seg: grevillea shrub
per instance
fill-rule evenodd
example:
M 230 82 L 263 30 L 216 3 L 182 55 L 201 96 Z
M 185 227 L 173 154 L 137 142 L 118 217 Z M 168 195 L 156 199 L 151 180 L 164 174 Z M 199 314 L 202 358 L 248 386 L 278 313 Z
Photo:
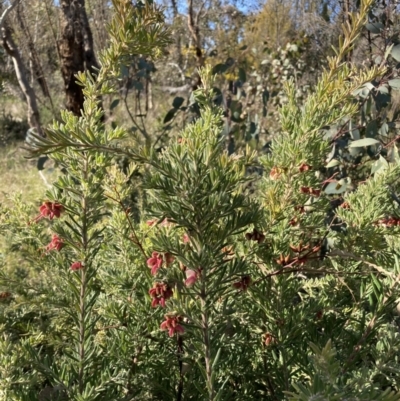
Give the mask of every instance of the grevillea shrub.
M 194 92 L 192 100 L 198 104 L 201 115 L 160 153 L 149 143 L 128 147 L 124 144 L 125 129 L 105 125 L 98 97 L 114 93 L 125 60 L 133 53 L 155 58 L 169 40 L 161 12 L 152 4 L 133 6 L 129 0 L 113 0 L 115 14 L 110 26 L 110 46 L 101 56 L 101 68 L 96 78 L 82 73 L 77 78 L 84 88 L 85 104 L 80 118 L 64 111 L 63 122 L 48 129 L 46 138 L 37 138 L 32 154 L 48 154 L 66 168 L 36 210 L 15 198 L 13 207 L 1 210 L 0 228 L 11 247 L 3 256 L 0 277 L 1 290 L 0 393 L 3 400 L 74 400 L 78 401 L 169 400 L 400 400 L 400 379 L 398 363 L 400 347 L 397 301 L 399 297 L 399 207 L 398 198 L 400 165 L 395 157 L 383 168 L 366 175 L 364 181 L 337 195 L 326 189 L 336 178 L 327 176 L 326 162 L 330 145 L 320 130 L 358 112 L 358 106 L 351 94 L 386 71 L 383 67 L 360 70 L 343 63 L 366 21 L 373 0 L 364 0 L 359 15 L 351 15 L 336 55 L 327 61 L 329 66 L 303 105 L 297 105 L 293 81 L 285 85 L 288 101 L 280 110 L 281 135 L 274 137 L 270 154 L 262 156 L 249 151 L 228 155 L 222 133 L 224 118 L 213 97 L 213 77 L 208 67 L 201 71 L 203 86 Z M 141 210 L 139 222 L 128 204 L 132 192 L 130 176 L 140 171 Z M 124 172 L 117 168 L 114 157 L 124 155 L 131 163 Z M 20 268 L 9 269 L 11 254 L 19 258 Z M 349 146 L 371 146 L 367 139 Z

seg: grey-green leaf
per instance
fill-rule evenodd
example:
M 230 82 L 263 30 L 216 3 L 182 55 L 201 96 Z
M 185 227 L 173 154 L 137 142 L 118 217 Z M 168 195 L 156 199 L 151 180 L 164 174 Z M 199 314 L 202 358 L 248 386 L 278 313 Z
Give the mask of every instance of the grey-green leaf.
M 394 89 L 400 89 L 400 78 L 394 78 L 396 79 L 392 79 L 388 81 L 389 86 L 393 88 Z
M 398 45 L 397 45 L 392 48 L 390 53 L 391 55 L 395 60 L 400 62 L 400 44 Z
M 373 138 L 363 138 L 365 139 L 355 140 L 357 141 L 352 141 L 349 146 L 349 148 L 370 146 L 381 143 L 379 141 Z
M 175 97 L 173 101 L 172 106 L 177 109 L 181 107 L 184 101 L 184 98 L 180 97 Z
M 240 81 L 243 83 L 247 82 L 246 81 L 246 73 L 244 69 L 243 68 L 239 68 L 239 73 L 238 73 Z
M 381 23 L 369 23 L 367 24 L 366 25 L 366 29 L 371 32 L 371 33 L 378 34 L 384 29 L 384 25 Z
M 177 111 L 177 109 L 175 108 L 173 108 L 169 110 L 164 118 L 164 124 L 165 124 L 171 121 L 175 115 Z
M 226 72 L 229 67 L 229 66 L 223 63 L 219 63 L 213 67 L 212 73 L 215 74 L 221 74 Z
M 116 107 L 117 107 L 120 101 L 119 99 L 114 99 L 110 105 L 110 110 L 112 110 Z
M 388 168 L 388 162 L 380 155 L 378 160 L 374 162 L 371 168 L 371 174 L 379 174 L 381 173 Z

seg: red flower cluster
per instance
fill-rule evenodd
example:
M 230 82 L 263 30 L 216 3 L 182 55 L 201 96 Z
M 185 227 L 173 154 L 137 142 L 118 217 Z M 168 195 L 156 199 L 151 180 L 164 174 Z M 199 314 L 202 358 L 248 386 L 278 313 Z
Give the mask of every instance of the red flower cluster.
M 255 229 L 252 230 L 254 231 L 250 233 L 246 233 L 245 238 L 248 240 L 256 241 L 260 244 L 261 243 L 265 240 L 265 235 L 261 232 L 260 232 Z
M 162 267 L 163 260 L 162 255 L 161 255 L 157 252 L 153 252 L 152 255 L 152 257 L 147 260 L 147 264 L 150 269 L 151 267 L 151 273 L 152 275 L 156 275 L 158 270 Z
M 263 335 L 263 343 L 267 346 L 269 346 L 277 343 L 277 339 L 270 333 L 268 332 Z
M 302 214 L 305 213 L 305 207 L 303 205 L 299 205 L 294 207 L 295 211 L 296 211 Z
M 165 301 L 173 296 L 173 291 L 167 283 L 163 283 L 157 282 L 159 283 L 154 283 L 153 287 L 149 291 L 150 296 L 153 298 L 151 304 L 153 308 L 160 304 L 161 307 L 165 307 Z
M 250 276 L 248 275 L 246 275 L 242 277 L 240 281 L 233 283 L 232 286 L 237 289 L 242 291 L 246 291 L 251 284 L 252 281 Z
M 146 224 L 151 227 L 159 223 L 161 227 L 169 227 L 173 225 L 174 224 L 167 219 L 164 219 L 164 220 L 160 222 L 160 221 L 156 219 L 146 220 Z
M 64 245 L 64 243 L 62 239 L 55 234 L 54 234 L 50 243 L 47 245 L 46 250 L 46 251 L 55 250 L 60 251 Z
M 185 285 L 189 287 L 193 285 L 194 285 L 198 278 L 198 274 L 199 272 L 194 270 L 188 269 L 184 271 L 186 275 Z
M 390 218 L 385 218 L 380 220 L 376 223 L 374 224 L 379 225 L 386 227 L 399 226 L 400 226 L 400 218 L 394 217 L 388 217 Z
M 81 269 L 85 266 L 81 263 L 83 262 L 78 261 L 73 263 L 72 263 L 70 267 L 70 268 L 72 271 L 76 271 Z
M 276 167 L 273 167 L 270 172 L 270 176 L 269 174 L 271 180 L 278 180 L 280 177 L 282 172 L 280 168 Z
M 174 262 L 175 258 L 173 255 L 168 252 L 165 253 L 163 258 L 163 255 L 157 252 L 152 252 L 152 256 L 147 260 L 147 264 L 150 269 L 151 267 L 151 273 L 152 275 L 156 275 L 158 270 L 162 267 L 164 260 L 167 267 L 168 266 Z
M 285 266 L 289 264 L 290 262 L 290 255 L 283 256 L 285 255 L 281 254 L 279 258 L 280 259 L 276 259 L 276 263 L 281 266 Z
M 309 194 L 313 196 L 319 197 L 321 192 L 322 191 L 318 189 L 314 189 L 310 187 L 301 187 L 301 193 L 305 194 Z
M 302 163 L 299 167 L 299 171 L 301 172 L 305 172 L 311 170 L 312 168 L 311 166 L 305 163 Z
M 9 292 L 0 292 L 0 300 L 5 300 L 11 297 L 13 295 Z
M 35 222 L 43 218 L 47 218 L 47 217 L 51 220 L 55 217 L 59 218 L 64 209 L 62 205 L 56 202 L 54 203 L 47 201 L 40 206 L 39 211 L 39 215 L 35 218 Z
M 175 333 L 184 333 L 184 328 L 178 323 L 183 319 L 179 316 L 173 316 L 165 315 L 165 319 L 167 319 L 163 322 L 162 322 L 160 326 L 161 330 L 168 330 L 168 333 L 171 338 Z
M 340 205 L 341 208 L 346 209 L 350 209 L 350 204 L 346 201 L 341 204 Z

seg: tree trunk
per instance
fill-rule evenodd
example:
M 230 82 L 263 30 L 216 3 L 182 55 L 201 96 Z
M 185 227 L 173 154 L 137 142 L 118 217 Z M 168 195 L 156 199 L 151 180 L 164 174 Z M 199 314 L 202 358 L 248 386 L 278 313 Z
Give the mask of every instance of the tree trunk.
M 85 68 L 92 73 L 97 74 L 97 70 L 99 69 L 99 65 L 95 56 L 94 48 L 92 31 L 91 31 L 86 11 L 85 6 L 85 0 L 79 0 L 80 6 L 80 18 L 82 29 L 84 45 L 84 50 Z
M 178 20 L 179 16 L 178 12 L 177 1 L 175 0 L 171 0 L 172 7 L 173 13 L 173 24 L 175 32 L 176 52 L 177 62 L 179 66 L 182 66 L 183 61 L 182 57 L 181 40 L 180 26 L 180 23 L 178 26 Z
M 61 62 L 61 71 L 64 81 L 66 96 L 66 105 L 67 109 L 76 115 L 80 115 L 83 106 L 84 98 L 81 86 L 77 85 L 75 75 L 79 72 L 89 69 L 94 75 L 99 67 L 95 55 L 93 45 L 93 38 L 86 13 L 84 0 L 61 0 L 60 4 L 61 8 L 61 38 L 58 42 L 58 46 Z
M 16 76 L 22 91 L 24 94 L 28 105 L 27 116 L 29 126 L 36 129 L 38 134 L 43 136 L 44 135 L 41 127 L 39 110 L 34 90 L 29 82 L 28 73 L 27 69 L 23 61 L 20 53 L 12 37 L 10 29 L 4 24 L 1 30 L 3 45 L 6 52 L 12 59 L 14 65 Z
M 44 95 L 49 98 L 54 112 L 54 109 L 47 83 L 40 60 L 36 50 L 35 44 L 29 29 L 25 21 L 22 7 L 19 7 L 17 15 L 18 21 L 23 32 L 26 38 L 29 51 L 30 64 L 31 72 L 31 83 L 33 84 L 35 77 Z

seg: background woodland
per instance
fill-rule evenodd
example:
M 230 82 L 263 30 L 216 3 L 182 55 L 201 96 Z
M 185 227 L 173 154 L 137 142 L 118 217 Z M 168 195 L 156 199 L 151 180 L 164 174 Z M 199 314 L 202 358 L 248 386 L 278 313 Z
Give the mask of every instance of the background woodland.
M 400 170 L 399 141 L 400 37 L 399 4 L 386 0 L 269 0 L 262 2 L 183 1 L 21 0 L 1 3 L 0 86 L 0 399 L 20 401 L 245 400 L 400 400 L 400 286 Z

